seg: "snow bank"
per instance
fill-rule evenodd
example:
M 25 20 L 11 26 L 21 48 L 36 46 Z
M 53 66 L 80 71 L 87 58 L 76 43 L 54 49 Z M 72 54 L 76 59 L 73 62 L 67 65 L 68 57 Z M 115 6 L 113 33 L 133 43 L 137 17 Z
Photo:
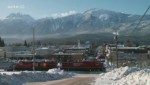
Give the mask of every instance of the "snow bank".
M 150 85 L 150 69 L 141 69 L 134 67 L 120 67 L 122 68 L 115 69 L 109 72 L 100 74 L 98 78 L 96 80 L 95 85 Z
M 50 70 L 46 72 L 38 71 L 32 72 L 34 71 L 30 71 L 16 72 L 0 72 L 0 85 L 21 85 L 28 82 L 38 82 L 54 80 L 65 78 L 70 77 L 74 75 L 73 73 L 68 73 L 61 70 L 54 69 L 50 69 Z
M 143 69 L 145 70 L 141 70 L 130 74 L 125 77 L 124 77 L 116 82 L 117 85 L 150 85 L 150 69 Z
M 47 72 L 47 73 L 54 74 L 63 74 L 64 72 L 64 70 L 56 69 L 57 68 L 53 69 L 49 69 Z

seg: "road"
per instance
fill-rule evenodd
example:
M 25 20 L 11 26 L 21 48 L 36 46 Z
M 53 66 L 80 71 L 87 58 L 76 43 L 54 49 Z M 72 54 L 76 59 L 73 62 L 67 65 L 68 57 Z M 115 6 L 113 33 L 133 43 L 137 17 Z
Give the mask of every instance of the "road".
M 25 85 L 93 85 L 94 81 L 97 76 L 98 75 L 92 74 L 81 74 L 76 76 L 75 76 L 71 78 L 64 79 L 60 80 L 49 81 L 45 82 L 37 82 L 22 84 Z

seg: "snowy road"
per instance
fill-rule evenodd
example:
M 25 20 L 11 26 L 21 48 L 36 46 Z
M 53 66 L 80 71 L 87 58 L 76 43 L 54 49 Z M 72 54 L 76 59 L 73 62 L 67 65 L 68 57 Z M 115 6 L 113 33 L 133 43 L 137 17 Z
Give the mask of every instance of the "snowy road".
M 60 80 L 56 80 L 52 81 L 42 82 L 28 83 L 24 84 L 25 85 L 93 85 L 95 80 L 96 77 L 97 79 L 97 75 L 93 74 L 81 74 L 76 76 L 75 76 L 71 78 L 64 79 Z

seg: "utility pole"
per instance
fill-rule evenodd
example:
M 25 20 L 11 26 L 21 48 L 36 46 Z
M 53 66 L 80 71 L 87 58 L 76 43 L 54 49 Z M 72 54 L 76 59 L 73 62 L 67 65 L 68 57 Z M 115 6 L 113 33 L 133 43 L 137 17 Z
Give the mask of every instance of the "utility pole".
M 119 35 L 117 31 L 113 33 L 115 35 L 115 39 L 116 49 L 116 65 L 118 69 L 118 35 Z
M 33 68 L 32 66 L 34 72 L 35 70 L 35 28 L 33 26 L 33 49 L 32 47 L 33 53 Z

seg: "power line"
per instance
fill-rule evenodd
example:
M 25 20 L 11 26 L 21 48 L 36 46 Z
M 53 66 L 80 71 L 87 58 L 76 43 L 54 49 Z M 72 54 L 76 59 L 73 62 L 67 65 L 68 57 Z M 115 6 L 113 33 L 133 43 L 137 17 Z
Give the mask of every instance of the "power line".
M 135 28 L 136 30 L 137 28 L 143 19 L 146 14 L 150 8 L 150 6 L 149 6 L 140 19 Z

